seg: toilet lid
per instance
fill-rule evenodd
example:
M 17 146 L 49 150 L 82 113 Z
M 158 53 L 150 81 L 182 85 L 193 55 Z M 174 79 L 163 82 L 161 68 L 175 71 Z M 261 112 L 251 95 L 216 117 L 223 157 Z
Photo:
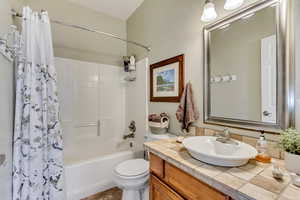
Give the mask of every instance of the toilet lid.
M 119 174 L 123 176 L 137 176 L 145 173 L 149 171 L 149 162 L 142 159 L 135 159 L 131 160 L 128 160 L 123 162 L 116 166 L 115 171 Z

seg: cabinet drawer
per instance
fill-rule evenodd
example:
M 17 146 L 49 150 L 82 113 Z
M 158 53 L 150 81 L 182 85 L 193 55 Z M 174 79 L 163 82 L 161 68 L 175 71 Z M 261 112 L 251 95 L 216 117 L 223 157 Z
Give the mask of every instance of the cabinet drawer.
M 164 180 L 175 190 L 185 198 L 189 200 L 228 200 L 229 198 L 223 194 L 207 185 L 195 178 L 186 173 L 170 164 L 166 162 L 165 165 L 165 178 Z
M 150 154 L 150 169 L 151 173 L 153 173 L 159 177 L 160 178 L 164 178 L 164 160 L 157 156 L 151 153 Z
M 150 200 L 184 200 L 183 198 L 161 181 L 153 175 L 151 175 L 150 180 Z

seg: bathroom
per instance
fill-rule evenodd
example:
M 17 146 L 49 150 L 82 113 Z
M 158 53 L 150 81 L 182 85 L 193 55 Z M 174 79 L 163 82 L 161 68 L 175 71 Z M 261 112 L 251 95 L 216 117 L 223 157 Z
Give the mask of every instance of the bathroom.
M 288 200 L 299 199 L 300 193 L 300 155 L 300 114 L 300 82 L 300 55 L 298 51 L 300 44 L 300 1 L 294 0 L 83 0 L 0 0 L 0 111 L 0 200 L 42 199 L 57 200 L 104 200 L 227 199 L 284 199 Z M 18 47 L 30 42 L 30 36 L 44 47 L 50 59 L 51 67 L 57 74 L 56 81 L 52 82 L 58 91 L 57 101 L 48 100 L 54 104 L 55 117 L 61 128 L 58 132 L 58 141 L 51 145 L 57 148 L 45 148 L 29 151 L 29 157 L 40 159 L 41 154 L 59 150 L 56 155 L 57 163 L 48 173 L 59 173 L 59 182 L 59 190 L 51 190 L 51 183 L 44 187 L 34 179 L 43 178 L 40 173 L 36 174 L 35 167 L 39 169 L 45 160 L 37 163 L 21 155 L 24 149 L 18 145 L 18 138 L 23 137 L 24 146 L 30 136 L 43 131 L 24 130 L 19 125 L 28 122 L 18 120 L 18 114 L 24 112 L 20 92 L 24 87 L 21 74 L 25 72 L 20 58 L 30 61 L 28 51 Z M 36 31 L 28 29 L 25 10 L 39 13 L 46 20 L 47 28 L 35 25 Z M 248 157 L 232 159 L 228 156 L 237 143 Z M 264 60 L 277 69 L 272 71 L 261 70 Z M 216 146 L 216 157 L 209 157 L 211 140 Z M 13 37 L 19 46 L 12 42 L 12 32 L 17 36 L 26 32 L 27 38 Z M 262 151 L 269 160 L 272 156 L 272 162 L 258 159 Z M 33 36 L 40 31 L 47 36 L 46 40 Z M 42 47 L 31 49 L 43 58 Z M 284 143 L 292 137 L 293 149 Z M 30 177 L 20 174 L 23 169 Z M 157 79 L 157 73 L 166 79 Z M 245 27 L 234 32 L 238 26 Z M 34 93 L 40 95 L 37 88 Z M 129 188 L 127 184 L 136 184 Z

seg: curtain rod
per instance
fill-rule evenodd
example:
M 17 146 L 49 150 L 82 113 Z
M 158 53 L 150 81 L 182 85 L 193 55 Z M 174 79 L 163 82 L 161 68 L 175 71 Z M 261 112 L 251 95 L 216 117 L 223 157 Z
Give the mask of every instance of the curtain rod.
M 51 23 L 52 23 L 64 26 L 69 27 L 86 31 L 98 34 L 104 35 L 108 37 L 120 40 L 124 42 L 128 43 L 141 47 L 145 49 L 149 52 L 151 51 L 151 49 L 150 47 L 139 43 L 134 41 L 132 41 L 125 39 L 113 34 L 104 32 L 102 31 L 96 30 L 83 26 L 79 25 L 71 24 L 56 20 L 50 19 Z M 13 9 L 10 11 L 12 12 L 12 16 L 20 18 L 24 17 L 21 14 L 17 12 Z

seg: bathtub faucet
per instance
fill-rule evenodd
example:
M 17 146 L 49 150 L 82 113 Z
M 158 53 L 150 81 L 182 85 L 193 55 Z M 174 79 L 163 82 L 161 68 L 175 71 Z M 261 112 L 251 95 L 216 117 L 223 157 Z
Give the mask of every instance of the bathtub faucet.
M 135 134 L 133 133 L 129 133 L 131 134 L 124 135 L 123 138 L 125 140 L 129 138 L 135 138 Z
M 129 130 L 129 134 L 123 136 L 124 141 L 125 140 L 129 138 L 135 138 L 136 127 L 135 122 L 136 121 L 131 121 L 129 127 L 128 125 Z

